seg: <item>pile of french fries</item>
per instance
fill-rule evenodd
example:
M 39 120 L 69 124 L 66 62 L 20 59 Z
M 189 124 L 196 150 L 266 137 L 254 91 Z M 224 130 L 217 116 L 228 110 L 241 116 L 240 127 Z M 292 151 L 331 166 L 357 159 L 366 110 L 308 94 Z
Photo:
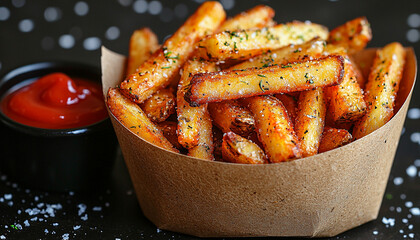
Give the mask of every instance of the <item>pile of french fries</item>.
M 306 157 L 333 149 L 365 136 L 385 124 L 393 115 L 394 104 L 405 62 L 405 49 L 398 43 L 391 43 L 377 51 L 369 77 L 365 79 L 351 56 L 366 47 L 372 36 L 370 26 L 366 18 L 359 17 L 329 31 L 325 26 L 309 22 L 292 22 L 278 25 L 273 21 L 274 9 L 260 5 L 226 20 L 224 9 L 219 2 L 204 2 L 177 31 L 160 46 L 156 36 L 150 29 L 145 28 L 135 31 L 131 37 L 126 76 L 119 86 L 108 89 L 107 104 L 113 115 L 132 132 L 150 143 L 170 151 L 184 153 L 201 159 L 250 164 L 276 163 Z

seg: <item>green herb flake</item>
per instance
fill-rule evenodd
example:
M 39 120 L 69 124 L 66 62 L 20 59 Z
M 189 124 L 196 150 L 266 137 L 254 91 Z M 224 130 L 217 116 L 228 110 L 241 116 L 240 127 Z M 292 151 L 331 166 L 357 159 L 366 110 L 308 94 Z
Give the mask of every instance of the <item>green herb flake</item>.
M 161 67 L 161 69 L 168 69 L 172 67 L 170 66 L 166 66 L 168 67 Z
M 268 78 L 264 75 L 260 74 L 257 75 L 260 77 Z

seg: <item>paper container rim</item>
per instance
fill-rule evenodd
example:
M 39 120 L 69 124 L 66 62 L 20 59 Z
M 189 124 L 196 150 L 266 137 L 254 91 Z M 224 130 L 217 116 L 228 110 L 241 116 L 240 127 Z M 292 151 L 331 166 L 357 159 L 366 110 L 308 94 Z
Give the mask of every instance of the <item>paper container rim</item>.
M 259 164 L 252 164 L 234 163 L 218 161 L 210 161 L 194 157 L 180 153 L 173 152 L 151 143 L 145 140 L 139 136 L 135 134 L 118 120 L 109 109 L 107 105 L 108 114 L 113 118 L 119 123 L 132 135 L 140 139 L 149 145 L 160 149 L 172 155 L 176 155 L 185 157 L 191 160 L 200 161 L 213 164 L 219 164 L 231 166 L 240 166 L 241 168 L 245 166 L 250 167 L 265 167 L 270 166 L 274 164 L 289 164 L 292 162 L 297 162 L 309 160 L 316 158 L 319 156 L 325 155 L 334 151 L 341 151 L 342 149 L 351 148 L 353 144 L 361 139 L 371 138 L 375 138 L 375 133 L 388 126 L 393 124 L 395 120 L 397 115 L 404 114 L 399 110 L 408 103 L 409 105 L 411 95 L 414 89 L 416 79 L 414 79 L 410 89 L 404 100 L 402 105 L 398 109 L 397 113 L 385 124 L 371 133 L 361 138 L 351 142 L 345 145 L 322 153 L 314 154 L 316 155 L 301 158 L 290 161 L 280 162 L 281 163 Z M 417 61 L 413 47 L 405 47 L 406 51 L 410 51 L 413 53 L 414 65 L 417 66 Z M 417 68 L 416 66 L 413 73 L 416 78 L 417 75 Z M 102 51 L 110 51 L 104 46 L 102 46 Z M 108 89 L 103 88 L 105 99 L 106 97 L 106 92 Z M 369 48 L 361 51 L 373 50 L 377 48 Z

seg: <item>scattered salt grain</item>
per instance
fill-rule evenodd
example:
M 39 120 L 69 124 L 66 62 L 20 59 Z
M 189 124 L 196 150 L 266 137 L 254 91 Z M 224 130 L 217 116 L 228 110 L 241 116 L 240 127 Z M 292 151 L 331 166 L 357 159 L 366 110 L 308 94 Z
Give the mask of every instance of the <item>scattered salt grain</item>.
M 79 228 L 82 226 L 79 225 L 77 225 L 72 228 L 75 230 L 81 229 Z
M 392 227 L 395 225 L 395 219 L 393 218 L 389 218 L 383 217 L 382 220 L 383 223 Z
M 37 221 L 38 217 L 34 217 L 34 218 L 29 219 L 32 221 Z
M 21 230 L 24 228 L 20 225 L 22 224 L 15 224 L 16 229 Z
M 34 199 L 34 201 L 39 201 L 39 197 L 37 196 L 35 196 Z
M 51 225 L 56 226 L 60 225 L 58 224 L 60 223 L 54 223 Z
M 62 235 L 62 239 L 64 240 L 68 240 L 69 238 L 69 233 L 66 233 Z
M 20 209 L 16 212 L 19 214 L 21 214 L 21 210 Z
M 399 214 L 402 210 L 401 207 L 397 207 L 396 210 Z
M 96 206 L 91 209 L 94 211 L 101 211 L 102 209 L 102 207 L 98 206 Z
M 414 204 L 410 201 L 407 201 L 405 204 L 405 205 L 407 208 L 411 208 L 413 205 Z
M 2 197 L 0 197 L 0 202 L 4 202 L 4 198 Z
M 7 200 L 11 200 L 12 198 L 12 194 L 4 194 L 4 199 Z
M 396 179 L 395 177 L 393 181 L 396 186 L 400 185 L 404 182 L 403 178 L 399 177 L 396 177 Z
M 44 232 L 45 234 L 49 233 L 48 229 L 45 229 Z
M 69 194 L 71 196 L 75 195 L 74 194 L 74 192 L 70 191 Z
M 80 216 L 85 212 L 87 207 L 85 206 L 87 205 L 80 203 L 82 204 L 78 204 L 77 207 L 79 208 L 78 213 L 79 217 Z
M 403 201 L 404 200 L 406 199 L 406 195 L 405 194 L 401 194 L 400 197 Z
M 410 165 L 406 170 L 407 175 L 411 177 L 415 177 L 417 174 L 417 169 L 414 165 Z
M 415 234 L 414 233 L 410 233 L 407 235 L 411 238 L 414 238 Z
M 420 215 L 420 209 L 416 207 L 415 208 L 411 208 L 410 211 L 413 215 L 418 216 Z
M 374 236 L 375 235 L 378 235 L 378 230 L 377 232 L 376 230 L 372 232 Z
M 156 231 L 158 233 L 160 233 L 161 231 L 158 227 Z
M 403 234 L 405 232 L 401 229 L 400 228 L 399 233 Z
M 408 219 L 404 218 L 402 220 L 403 223 L 408 223 Z
M 413 229 L 413 225 L 411 223 L 408 227 L 409 230 L 412 230 Z
M 107 201 L 105 204 L 105 207 L 109 207 L 110 205 L 109 201 L 108 203 Z
M 88 219 L 88 215 L 86 214 L 80 218 L 82 219 L 80 220 L 86 221 Z
M 0 235 L 0 239 L 4 240 L 5 239 L 7 238 L 3 235 Z
M 27 220 L 25 220 L 24 223 L 25 227 L 29 227 L 30 225 L 29 221 Z
M 416 159 L 414 162 L 414 164 L 416 167 L 420 167 L 420 159 Z
M 13 206 L 13 202 L 11 200 L 9 203 L 8 201 L 8 206 L 11 206 L 9 207 Z

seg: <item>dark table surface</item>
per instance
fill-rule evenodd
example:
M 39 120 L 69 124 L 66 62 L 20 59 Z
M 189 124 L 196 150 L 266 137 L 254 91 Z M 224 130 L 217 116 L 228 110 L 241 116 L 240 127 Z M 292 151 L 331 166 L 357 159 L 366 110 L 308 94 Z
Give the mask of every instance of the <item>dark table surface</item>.
M 100 46 L 104 45 L 114 51 L 127 54 L 128 40 L 133 30 L 148 25 L 159 37 L 162 42 L 167 35 L 175 31 L 202 1 L 125 0 L 105 1 L 58 1 L 0 0 L 0 76 L 18 66 L 39 61 L 54 60 L 69 60 L 99 66 Z M 193 239 L 193 237 L 158 229 L 144 217 L 138 205 L 129 176 L 121 155 L 118 155 L 110 182 L 98 190 L 88 194 L 69 192 L 61 193 L 47 192 L 26 188 L 0 172 L 0 239 Z M 346 1 L 342 0 L 298 1 L 255 1 L 223 0 L 223 4 L 230 16 L 261 3 L 272 6 L 276 11 L 275 21 L 284 22 L 295 20 L 308 20 L 325 25 L 330 29 L 358 16 L 367 16 L 373 30 L 373 39 L 368 47 L 379 47 L 396 40 L 407 46 L 413 46 L 416 52 L 420 53 L 420 2 L 416 0 L 410 1 Z M 417 86 L 414 92 L 404 129 L 391 172 L 378 219 L 346 232 L 331 239 L 420 239 L 420 105 L 420 94 Z

